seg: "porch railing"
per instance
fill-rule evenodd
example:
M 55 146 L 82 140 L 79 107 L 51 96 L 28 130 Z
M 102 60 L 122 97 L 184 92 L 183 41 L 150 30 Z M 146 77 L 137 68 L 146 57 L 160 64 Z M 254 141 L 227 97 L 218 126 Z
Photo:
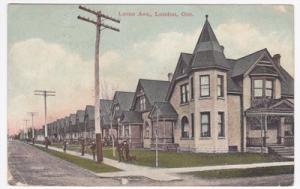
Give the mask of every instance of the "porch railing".
M 294 137 L 292 136 L 285 136 L 284 139 L 284 145 L 287 146 L 294 146 Z
M 174 139 L 172 138 L 158 138 L 158 144 L 167 143 L 173 143 L 174 141 Z M 156 138 L 151 138 L 151 143 L 155 143 L 156 142 Z
M 262 145 L 265 146 L 266 146 L 266 137 L 247 137 L 247 146 L 251 147 L 255 147 L 257 146 L 261 147 Z

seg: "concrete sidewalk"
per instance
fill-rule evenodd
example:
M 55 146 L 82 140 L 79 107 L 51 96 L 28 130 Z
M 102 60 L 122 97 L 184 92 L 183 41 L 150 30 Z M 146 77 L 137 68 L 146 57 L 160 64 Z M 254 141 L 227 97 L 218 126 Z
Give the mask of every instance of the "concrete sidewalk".
M 182 180 L 176 173 L 183 173 L 199 171 L 223 170 L 230 169 L 244 169 L 262 167 L 284 166 L 287 165 L 294 165 L 294 161 L 280 162 L 272 162 L 260 163 L 246 164 L 224 165 L 208 166 L 194 167 L 172 168 L 158 168 L 148 167 L 130 164 L 116 161 L 108 158 L 104 158 L 103 163 L 117 168 L 123 170 L 123 171 L 103 173 L 97 173 L 95 174 L 101 177 L 114 177 L 137 176 L 143 176 L 154 180 L 161 181 L 165 181 Z M 87 154 L 81 157 L 81 153 L 73 151 L 67 151 L 66 153 L 77 156 L 83 158 L 89 159 L 93 159 L 91 155 Z M 63 150 L 60 148 L 49 146 L 49 149 L 58 151 L 62 152 Z M 43 147 L 44 145 L 35 144 Z

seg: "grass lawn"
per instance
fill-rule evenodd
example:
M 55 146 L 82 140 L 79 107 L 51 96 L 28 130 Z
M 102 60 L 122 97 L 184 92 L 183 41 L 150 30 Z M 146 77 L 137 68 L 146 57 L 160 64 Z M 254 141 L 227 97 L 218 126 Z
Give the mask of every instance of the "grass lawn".
M 239 164 L 258 163 L 263 162 L 286 161 L 286 159 L 281 158 L 269 155 L 269 154 L 245 153 L 226 153 L 218 154 L 200 153 L 178 152 L 180 153 L 172 152 L 158 152 L 159 163 L 159 167 L 169 168 L 182 167 L 204 166 L 213 165 Z M 129 154 L 136 156 L 136 161 L 129 162 L 131 163 L 146 166 L 155 167 L 155 151 L 153 151 L 142 149 L 132 149 Z M 113 159 L 117 159 L 118 155 L 116 152 L 116 158 L 113 158 L 112 153 L 112 148 L 104 148 L 104 156 Z
M 259 168 L 239 169 L 233 169 L 223 170 L 207 171 L 197 172 L 183 173 L 185 174 L 192 175 L 197 177 L 206 178 L 228 178 L 247 177 L 252 177 L 267 176 L 285 174 L 294 174 L 294 166 L 280 166 L 276 167 L 263 167 Z
M 159 162 L 159 167 L 167 168 L 184 167 L 202 166 L 213 165 L 239 164 L 257 163 L 266 162 L 283 161 L 287 161 L 286 159 L 274 156 L 268 154 L 248 153 L 229 153 L 215 154 L 205 153 L 175 152 L 158 152 Z M 144 166 L 155 167 L 155 152 L 147 149 L 131 149 L 129 154 L 136 156 L 136 161 L 128 162 L 130 163 Z M 111 146 L 103 148 L 104 157 L 117 160 L 118 158 L 118 154 L 116 150 L 116 157 L 113 157 Z M 71 150 L 80 152 L 80 145 L 69 145 L 67 150 Z M 89 147 L 85 147 L 87 153 L 91 154 Z M 62 143 L 56 147 L 62 148 Z
M 35 147 L 48 153 L 52 155 L 60 158 L 67 161 L 75 164 L 79 166 L 94 172 L 99 173 L 103 172 L 107 172 L 122 171 L 114 167 L 104 164 L 103 163 L 99 164 L 92 160 L 82 158 L 61 152 L 56 151 L 48 149 L 47 152 L 44 147 L 35 146 Z

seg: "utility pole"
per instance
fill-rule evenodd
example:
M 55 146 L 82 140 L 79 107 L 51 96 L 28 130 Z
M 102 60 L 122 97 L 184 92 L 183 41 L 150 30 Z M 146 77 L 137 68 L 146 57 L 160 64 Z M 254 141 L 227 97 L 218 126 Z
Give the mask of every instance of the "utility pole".
M 28 137 L 27 124 L 27 123 L 29 120 L 28 119 L 24 119 L 25 125 L 24 131 L 25 137 L 26 140 Z M 26 135 L 25 133 L 26 131 Z
M 101 11 L 95 11 L 79 5 L 79 9 L 90 13 L 95 15 L 96 17 L 96 21 L 80 16 L 76 17 L 79 19 L 93 24 L 96 26 L 96 32 L 95 53 L 95 132 L 96 136 L 97 156 L 97 162 L 100 163 L 103 161 L 102 141 L 101 136 L 102 134 L 100 122 L 100 101 L 99 72 L 99 55 L 100 37 L 101 31 L 105 29 L 110 29 L 119 32 L 120 30 L 114 27 L 105 24 L 101 22 L 106 19 L 120 24 L 120 20 L 115 19 L 109 16 L 102 14 Z
M 35 141 L 35 137 L 34 122 L 34 116 L 38 115 L 37 114 L 37 112 L 28 112 L 29 115 L 31 115 L 32 121 L 32 142 L 34 145 Z
M 35 95 L 43 96 L 44 98 L 44 111 L 45 117 L 44 121 L 45 129 L 44 127 L 45 137 L 45 146 L 47 150 L 48 146 L 48 138 L 47 123 L 47 97 L 50 96 L 55 96 L 55 91 L 39 90 L 35 90 L 34 92 L 34 96 Z

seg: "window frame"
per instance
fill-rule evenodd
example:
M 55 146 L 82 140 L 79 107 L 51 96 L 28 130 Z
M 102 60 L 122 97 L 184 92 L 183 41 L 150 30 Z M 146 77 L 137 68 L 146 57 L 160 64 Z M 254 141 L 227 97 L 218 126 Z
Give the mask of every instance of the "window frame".
M 222 75 L 217 75 L 217 97 L 224 97 L 224 76 Z M 220 80 L 220 85 L 219 82 L 219 78 Z M 219 93 L 219 89 L 220 91 L 220 96 Z
M 268 98 L 273 99 L 274 97 L 274 85 L 275 79 L 271 78 L 252 78 L 252 98 L 256 99 L 263 98 Z M 257 80 L 261 80 L 262 81 L 262 85 L 261 89 L 260 87 L 255 87 L 255 81 Z M 255 90 L 259 90 L 260 88 L 262 91 L 262 95 L 260 96 L 255 96 Z M 267 88 L 266 84 L 268 81 L 271 82 L 271 87 L 269 87 Z M 272 95 L 268 96 L 266 94 L 268 90 L 270 91 L 271 89 L 271 94 Z
M 192 76 L 190 79 L 190 88 L 191 94 L 190 92 L 191 98 L 191 100 L 194 100 L 194 79 Z
M 218 112 L 218 137 L 223 138 L 225 137 L 225 113 L 223 112 Z M 220 120 L 219 121 L 219 116 L 221 116 L 221 122 L 219 122 Z M 220 136 L 220 132 L 221 130 L 221 134 Z
M 189 127 L 190 127 L 188 118 L 186 117 L 188 116 L 183 116 L 181 120 L 181 138 L 189 138 Z M 185 131 L 185 127 L 187 126 L 188 127 L 188 131 Z M 183 124 L 185 118 L 186 122 Z
M 189 102 L 189 97 L 188 99 L 189 92 L 188 87 L 188 83 L 187 83 L 180 85 L 180 104 L 185 104 Z
M 205 137 L 206 138 L 211 137 L 211 129 L 210 112 L 200 112 L 200 135 L 201 137 Z M 204 135 L 203 128 L 206 125 L 208 127 L 207 132 L 209 134 Z M 206 115 L 208 116 L 207 121 L 207 123 L 203 123 L 203 119 L 202 116 L 203 116 Z
M 200 90 L 200 98 L 203 97 L 210 97 L 210 75 L 201 75 L 199 76 Z M 203 92 L 202 87 L 204 86 L 208 86 L 208 95 L 203 95 L 202 92 Z M 208 84 L 202 84 L 201 82 L 201 78 L 203 78 L 206 77 L 208 78 Z

